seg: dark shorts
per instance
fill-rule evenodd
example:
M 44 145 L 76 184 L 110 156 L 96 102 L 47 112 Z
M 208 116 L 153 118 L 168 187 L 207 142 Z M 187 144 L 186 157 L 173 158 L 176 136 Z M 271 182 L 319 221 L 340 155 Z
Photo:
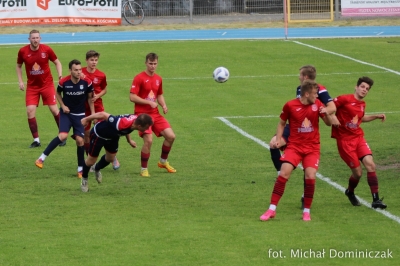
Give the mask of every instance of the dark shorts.
M 93 128 L 92 127 L 90 134 L 90 146 L 88 152 L 89 155 L 96 158 L 98 157 L 102 148 L 104 147 L 104 149 L 110 153 L 114 154 L 118 152 L 119 142 L 119 138 L 117 139 L 112 139 L 108 140 L 98 137 L 95 133 Z
M 78 136 L 84 137 L 84 128 L 82 124 L 81 125 L 81 120 L 85 117 L 84 115 L 80 115 L 66 114 L 61 110 L 60 111 L 59 132 L 61 133 L 63 132 L 68 133 L 70 130 L 72 126 L 73 130 L 73 135 Z

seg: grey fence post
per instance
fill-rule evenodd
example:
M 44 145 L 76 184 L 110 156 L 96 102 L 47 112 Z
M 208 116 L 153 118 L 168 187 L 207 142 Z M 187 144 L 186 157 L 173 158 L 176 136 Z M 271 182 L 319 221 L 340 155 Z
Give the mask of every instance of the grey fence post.
M 189 10 L 190 14 L 189 18 L 192 23 L 193 21 L 193 0 L 189 0 L 190 4 L 189 6 L 190 12 Z

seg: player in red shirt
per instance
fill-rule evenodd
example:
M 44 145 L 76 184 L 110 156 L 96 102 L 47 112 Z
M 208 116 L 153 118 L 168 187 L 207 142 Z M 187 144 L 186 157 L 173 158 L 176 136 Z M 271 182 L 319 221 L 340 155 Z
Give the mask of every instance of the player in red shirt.
M 27 77 L 26 98 L 26 107 L 28 119 L 28 124 L 34 140 L 30 147 L 33 148 L 41 146 L 38 131 L 37 121 L 35 117 L 36 113 L 36 109 L 39 104 L 40 97 L 42 97 L 43 105 L 47 105 L 53 115 L 58 127 L 59 127 L 59 118 L 60 116 L 56 101 L 55 90 L 50 68 L 49 65 L 49 60 L 55 64 L 58 75 L 58 79 L 62 79 L 62 66 L 53 50 L 48 46 L 40 43 L 41 39 L 40 34 L 38 30 L 32 30 L 29 35 L 30 44 L 23 47 L 19 50 L 17 59 L 16 72 L 18 77 L 19 89 L 22 91 L 26 90 L 22 76 L 22 66 L 25 62 L 25 68 Z M 65 141 L 59 145 L 61 146 L 65 145 Z
M 94 103 L 95 112 L 103 112 L 104 108 L 102 98 L 107 92 L 107 81 L 105 73 L 96 68 L 97 66 L 100 55 L 101 54 L 93 50 L 89 50 L 86 54 L 86 62 L 87 66 L 81 69 L 84 76 L 92 80 L 93 84 L 94 91 L 92 100 Z M 85 150 L 88 151 L 90 143 L 90 133 L 91 125 L 89 122 L 85 127 L 85 133 L 84 142 Z M 112 165 L 114 170 L 119 170 L 120 164 L 115 155 L 114 160 Z M 87 102 L 86 105 L 86 116 L 91 115 L 91 111 Z M 98 120 L 93 120 L 94 125 Z
M 336 117 L 338 121 L 337 126 L 332 126 L 332 138 L 336 139 L 339 153 L 344 162 L 350 167 L 352 174 L 349 179 L 348 187 L 345 192 L 353 206 L 360 206 L 360 203 L 353 192 L 357 186 L 362 175 L 362 168 L 360 162 L 361 161 L 367 171 L 367 179 L 373 199 L 372 208 L 386 209 L 387 205 L 383 203 L 378 194 L 378 181 L 376 173 L 376 167 L 372 156 L 372 152 L 365 139 L 363 130 L 360 126 L 362 122 L 369 122 L 377 119 L 386 120 L 385 114 L 369 115 L 365 115 L 365 110 L 366 104 L 364 100 L 371 88 L 374 82 L 368 77 L 362 77 L 358 79 L 354 94 L 341 95 L 334 99 L 335 104 L 337 109 L 336 113 Z
M 158 55 L 154 53 L 150 53 L 146 55 L 146 70 L 135 76 L 130 91 L 130 100 L 135 103 L 134 111 L 136 115 L 144 113 L 148 114 L 152 117 L 154 124 L 149 129 L 144 132 L 139 132 L 139 135 L 143 138 L 144 144 L 141 150 L 141 176 L 150 177 L 147 167 L 153 139 L 152 135 L 153 131 L 157 137 L 164 136 L 164 141 L 162 147 L 160 160 L 158 163 L 158 167 L 166 169 L 169 173 L 175 173 L 176 169 L 171 166 L 167 160 L 170 151 L 175 139 L 175 134 L 167 120 L 159 112 L 158 105 L 162 106 L 163 113 L 167 115 L 168 109 L 163 94 L 162 78 L 155 73 L 158 63 Z
M 281 158 L 282 164 L 280 172 L 276 180 L 271 198 L 270 208 L 260 217 L 260 220 L 265 221 L 275 217 L 276 213 L 276 207 L 285 190 L 286 183 L 290 177 L 291 173 L 301 161 L 303 165 L 305 176 L 304 198 L 303 221 L 310 221 L 310 208 L 312 203 L 315 187 L 316 175 L 319 163 L 320 151 L 319 116 L 323 119 L 326 125 L 331 126 L 331 115 L 326 115 L 327 111 L 322 102 L 317 99 L 318 95 L 318 84 L 311 80 L 305 80 L 301 86 L 301 97 L 290 101 L 284 105 L 277 128 L 275 147 L 280 147 L 284 129 L 287 121 L 289 122 L 290 130 L 290 134 L 288 143 L 284 153 Z

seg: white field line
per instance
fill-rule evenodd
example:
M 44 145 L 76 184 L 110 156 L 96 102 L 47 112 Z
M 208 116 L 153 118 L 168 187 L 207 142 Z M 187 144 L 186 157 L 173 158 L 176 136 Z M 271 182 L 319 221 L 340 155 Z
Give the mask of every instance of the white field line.
M 327 53 L 331 54 L 348 59 L 352 61 L 354 61 L 358 63 L 371 66 L 377 68 L 393 73 L 397 75 L 400 75 L 400 72 L 387 68 L 377 65 L 359 60 L 342 54 L 336 53 L 331 51 L 325 50 L 321 48 L 307 44 L 297 41 L 292 41 L 295 43 L 314 49 Z
M 220 120 L 225 124 L 244 136 L 254 141 L 258 144 L 265 148 L 270 149 L 269 145 L 263 141 L 249 134 L 229 121 L 229 120 L 224 117 L 215 117 Z M 372 208 L 369 202 L 357 196 L 361 204 L 375 211 L 380 213 L 385 216 L 399 223 L 400 223 L 400 217 L 396 216 L 385 210 L 375 209 Z M 344 187 L 333 181 L 329 178 L 324 176 L 318 172 L 317 174 L 317 178 L 327 183 L 337 189 L 343 193 L 344 193 L 345 189 Z M 300 165 L 298 167 L 302 169 L 304 168 Z M 267 116 L 270 117 L 272 116 Z
M 284 74 L 280 75 L 266 75 L 252 76 L 248 75 L 244 76 L 235 75 L 230 77 L 231 78 L 237 79 L 237 78 L 241 79 L 258 78 L 272 78 L 293 77 L 298 77 L 298 74 Z M 389 73 L 389 71 L 373 71 L 369 72 L 359 72 L 327 73 L 319 73 L 318 76 L 342 75 L 370 74 L 382 74 Z M 196 77 L 172 77 L 170 78 L 166 77 L 162 79 L 164 80 L 189 80 L 210 79 L 211 77 L 211 73 L 210 76 Z M 133 79 L 133 75 L 132 77 L 119 79 L 107 79 L 108 81 L 117 82 L 123 82 L 130 81 L 130 83 Z M 0 85 L 14 85 L 19 83 L 16 81 L 14 82 L 0 82 Z M 58 81 L 54 81 L 55 85 Z

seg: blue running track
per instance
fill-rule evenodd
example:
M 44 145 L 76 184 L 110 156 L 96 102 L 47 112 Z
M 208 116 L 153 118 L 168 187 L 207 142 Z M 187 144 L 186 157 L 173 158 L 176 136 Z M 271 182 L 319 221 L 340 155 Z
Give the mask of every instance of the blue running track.
M 117 42 L 140 41 L 155 41 L 178 40 L 221 40 L 244 39 L 286 39 L 285 30 L 281 28 L 259 28 L 257 29 L 239 29 L 185 30 L 140 31 L 124 32 L 85 32 L 47 33 L 43 33 L 42 38 L 44 43 L 76 43 L 99 42 Z M 351 38 L 374 37 L 400 37 L 400 26 L 365 26 L 361 27 L 334 27 L 312 28 L 288 28 L 287 39 L 320 38 Z M 8 34 L 0 35 L 0 45 L 11 44 L 27 44 L 28 33 L 24 34 Z

